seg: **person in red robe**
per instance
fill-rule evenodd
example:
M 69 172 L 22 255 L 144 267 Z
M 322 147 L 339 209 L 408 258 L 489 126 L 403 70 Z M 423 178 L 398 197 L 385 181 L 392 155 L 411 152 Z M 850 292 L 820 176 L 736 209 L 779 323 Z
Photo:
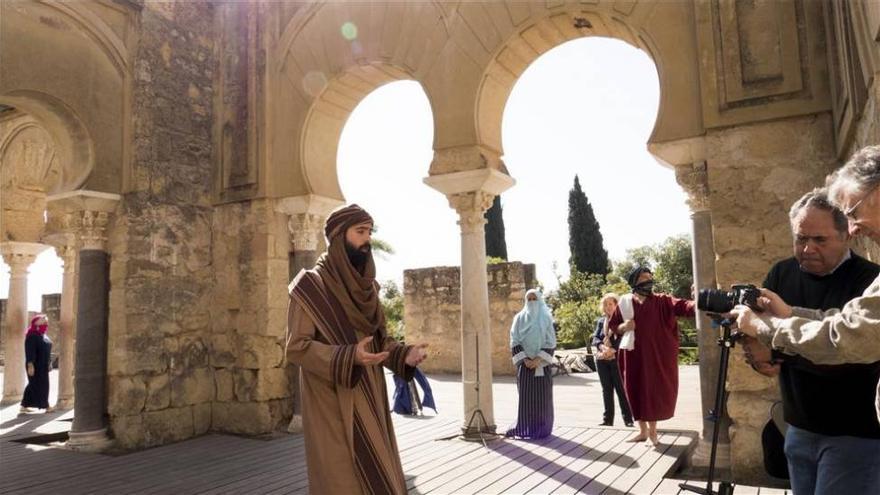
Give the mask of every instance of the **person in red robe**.
M 695 317 L 695 306 L 693 301 L 653 292 L 654 276 L 648 267 L 637 266 L 628 274 L 627 281 L 633 290 L 632 304 L 633 314 L 632 319 L 624 319 L 619 306 L 609 320 L 609 328 L 620 334 L 633 330 L 635 335 L 634 348 L 630 350 L 620 349 L 619 365 L 623 379 L 625 392 L 634 418 L 638 421 L 640 432 L 628 441 L 641 442 L 650 439 L 654 446 L 658 444 L 656 422 L 673 417 L 678 393 L 678 366 L 679 332 L 677 317 Z

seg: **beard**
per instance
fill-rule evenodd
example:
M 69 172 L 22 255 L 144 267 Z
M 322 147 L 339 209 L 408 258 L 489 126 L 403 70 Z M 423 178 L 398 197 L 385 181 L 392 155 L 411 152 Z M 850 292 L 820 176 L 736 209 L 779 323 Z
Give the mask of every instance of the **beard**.
M 362 274 L 371 254 L 371 246 L 368 241 L 359 247 L 355 247 L 355 246 L 346 241 L 345 244 L 345 250 L 348 258 L 353 267 L 355 267 Z

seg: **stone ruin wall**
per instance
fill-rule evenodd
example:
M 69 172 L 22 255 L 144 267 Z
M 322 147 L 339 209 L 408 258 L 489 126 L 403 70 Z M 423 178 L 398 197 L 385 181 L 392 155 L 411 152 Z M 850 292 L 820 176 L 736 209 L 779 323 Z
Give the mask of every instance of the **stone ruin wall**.
M 213 188 L 212 137 L 213 122 L 214 40 L 213 6 L 204 2 L 145 3 L 140 16 L 140 40 L 134 57 L 132 110 L 133 128 L 133 157 L 128 192 L 123 196 L 114 225 L 109 233 L 108 250 L 112 258 L 108 350 L 108 408 L 111 430 L 120 448 L 143 448 L 184 439 L 211 431 L 216 384 L 211 359 L 211 327 L 216 314 L 212 307 L 213 276 L 212 255 Z
M 760 285 L 773 263 L 792 254 L 792 239 L 787 215 L 791 204 L 806 191 L 823 184 L 826 174 L 836 166 L 830 114 L 822 114 L 741 126 L 708 132 L 707 139 L 710 196 L 716 256 L 716 274 L 719 286 L 725 288 L 734 283 L 752 283 Z M 767 479 L 763 469 L 760 435 L 767 420 L 770 405 L 779 398 L 777 380 L 758 375 L 746 364 L 741 348 L 737 347 L 731 355 L 728 383 L 729 397 L 728 410 L 733 422 L 730 432 L 732 462 L 735 479 Z
M 428 343 L 429 358 L 419 367 L 427 373 L 447 373 L 461 376 L 461 338 L 460 267 L 434 267 L 421 269 L 404 270 L 404 310 L 405 340 L 410 343 Z M 509 331 L 515 314 L 523 308 L 525 292 L 536 285 L 535 265 L 517 262 L 487 265 L 492 341 L 493 375 L 511 375 L 515 373 L 509 348 Z

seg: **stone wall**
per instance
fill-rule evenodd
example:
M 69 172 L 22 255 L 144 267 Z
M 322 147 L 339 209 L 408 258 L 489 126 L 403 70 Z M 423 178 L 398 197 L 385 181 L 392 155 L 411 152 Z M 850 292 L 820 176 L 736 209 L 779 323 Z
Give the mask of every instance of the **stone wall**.
M 214 216 L 214 260 L 215 272 L 210 353 L 210 364 L 214 374 L 216 394 L 213 410 L 213 427 L 219 431 L 249 434 L 268 433 L 282 425 L 286 427 L 292 413 L 291 384 L 292 371 L 284 360 L 288 297 L 285 288 L 288 282 L 290 244 L 285 216 L 274 211 L 273 202 L 267 199 L 217 206 Z
M 805 192 L 823 183 L 825 175 L 836 165 L 830 116 L 826 114 L 735 127 L 711 132 L 707 135 L 708 175 L 716 257 L 716 276 L 721 287 L 727 287 L 734 283 L 761 283 L 773 262 L 792 255 L 792 241 L 787 213 L 792 203 Z M 745 362 L 742 350 L 738 346 L 731 356 L 728 384 L 729 396 L 728 407 L 733 424 L 730 431 L 732 464 L 734 479 L 766 480 L 762 462 L 760 434 L 767 419 L 770 404 L 779 397 L 777 382 L 754 372 Z
M 111 430 L 121 448 L 136 448 L 164 444 L 208 432 L 212 424 L 212 403 L 215 397 L 214 371 L 210 363 L 213 273 L 212 266 L 212 104 L 214 61 L 213 7 L 209 2 L 145 2 L 140 19 L 138 47 L 134 57 L 133 106 L 133 160 L 129 181 L 109 237 L 111 291 L 108 352 L 108 406 Z
M 456 267 L 435 267 L 404 271 L 404 309 L 405 339 L 411 343 L 428 343 L 429 358 L 420 366 L 425 372 L 461 374 L 460 268 Z M 492 339 L 493 375 L 514 375 L 509 347 L 509 332 L 513 317 L 523 307 L 526 290 L 535 287 L 535 265 L 514 262 L 487 266 Z

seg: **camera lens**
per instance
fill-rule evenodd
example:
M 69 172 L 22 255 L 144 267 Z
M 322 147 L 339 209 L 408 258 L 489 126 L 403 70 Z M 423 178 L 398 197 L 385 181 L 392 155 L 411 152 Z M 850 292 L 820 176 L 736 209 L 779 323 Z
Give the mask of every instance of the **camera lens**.
M 735 301 L 732 293 L 726 291 L 715 289 L 701 289 L 698 294 L 697 306 L 699 310 L 717 313 L 728 313 L 735 305 Z

